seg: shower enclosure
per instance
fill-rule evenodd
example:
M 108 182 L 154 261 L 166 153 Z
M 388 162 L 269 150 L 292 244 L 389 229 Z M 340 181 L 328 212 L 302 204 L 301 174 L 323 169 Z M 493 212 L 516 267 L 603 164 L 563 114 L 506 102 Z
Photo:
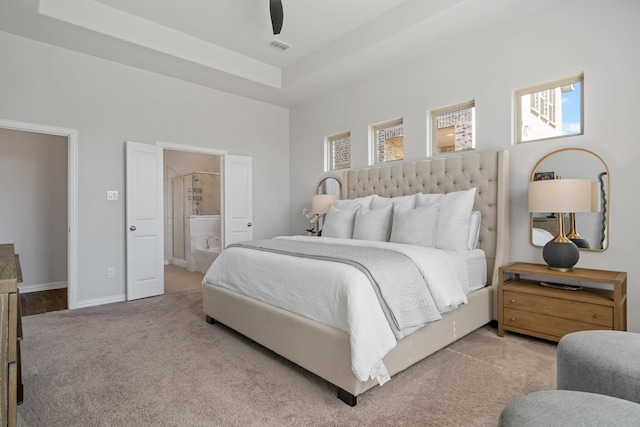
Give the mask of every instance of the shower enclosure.
M 221 243 L 221 177 L 219 173 L 205 172 L 194 172 L 171 178 L 171 197 L 170 214 L 172 222 L 173 238 L 173 255 L 170 263 L 186 267 L 190 271 L 199 271 L 204 273 L 220 251 Z

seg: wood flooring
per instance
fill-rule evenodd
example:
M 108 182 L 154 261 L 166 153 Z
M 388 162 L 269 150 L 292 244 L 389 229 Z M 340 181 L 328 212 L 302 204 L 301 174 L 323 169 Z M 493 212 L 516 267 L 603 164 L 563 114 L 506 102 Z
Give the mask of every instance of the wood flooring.
M 20 293 L 20 301 L 22 316 L 26 316 L 67 309 L 67 288 L 25 293 Z

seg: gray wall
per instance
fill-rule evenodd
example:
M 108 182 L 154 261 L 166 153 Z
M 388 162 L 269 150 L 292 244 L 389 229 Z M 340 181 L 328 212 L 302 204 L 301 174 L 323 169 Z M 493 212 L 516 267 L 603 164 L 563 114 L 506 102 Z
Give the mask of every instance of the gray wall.
M 31 289 L 39 290 L 66 286 L 67 278 L 67 138 L 36 133 L 4 129 L 0 128 L 0 213 L 0 243 L 14 243 L 16 252 L 20 255 L 21 266 L 23 271 L 23 283 L 19 285 L 23 292 Z
M 562 147 L 583 147 L 601 155 L 611 171 L 610 249 L 600 253 L 582 252 L 578 266 L 629 272 L 629 330 L 640 331 L 640 287 L 636 286 L 640 273 L 636 244 L 637 220 L 640 203 L 637 190 L 640 159 L 636 125 L 640 116 L 640 106 L 636 96 L 640 91 L 637 71 L 640 67 L 640 51 L 637 46 L 640 34 L 637 18 L 640 14 L 640 2 L 629 0 L 606 2 L 593 0 L 563 2 L 553 9 L 480 34 L 468 40 L 450 40 L 437 46 L 424 46 L 422 58 L 343 88 L 338 91 L 291 109 L 291 215 L 292 233 L 304 230 L 307 221 L 300 213 L 301 208 L 309 205 L 317 183 L 323 174 L 323 137 L 350 130 L 352 139 L 352 167 L 367 167 L 368 125 L 404 116 L 405 130 L 405 161 L 415 161 L 426 157 L 428 111 L 476 99 L 476 145 L 478 150 L 506 149 L 511 151 L 511 260 L 544 263 L 540 250 L 529 243 L 529 216 L 527 210 L 527 184 L 534 165 L 544 155 Z M 583 136 L 513 145 L 513 100 L 515 90 L 576 75 L 585 74 L 585 132 Z
M 0 119 L 35 123 L 78 130 L 78 278 L 77 301 L 79 306 L 95 304 L 121 298 L 125 292 L 125 140 L 153 144 L 157 141 L 226 150 L 231 154 L 253 157 L 254 237 L 261 238 L 288 233 L 289 195 L 287 191 L 289 183 L 289 113 L 287 109 L 209 89 L 189 83 L 0 32 L 0 95 Z M 115 202 L 106 200 L 106 190 L 118 190 L 121 198 Z M 107 269 L 110 265 L 116 267 L 116 278 L 107 280 Z

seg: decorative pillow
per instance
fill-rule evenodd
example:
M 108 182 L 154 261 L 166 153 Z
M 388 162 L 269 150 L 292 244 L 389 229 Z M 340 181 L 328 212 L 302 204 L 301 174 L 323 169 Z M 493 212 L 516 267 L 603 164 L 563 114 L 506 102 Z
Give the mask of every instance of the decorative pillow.
M 373 195 L 365 197 L 353 199 L 337 200 L 332 204 L 337 208 L 343 210 L 357 210 L 361 206 L 366 207 L 364 208 L 370 209 L 373 198 L 378 196 Z
M 389 241 L 390 231 L 394 205 L 390 204 L 378 209 L 369 210 L 363 207 L 359 208 L 355 217 L 355 223 L 353 233 L 353 239 L 381 241 Z
M 475 195 L 476 187 L 468 190 L 448 193 L 444 194 L 438 199 L 439 211 L 435 236 L 435 247 L 442 249 L 455 250 L 459 251 L 468 249 L 470 221 Z
M 435 240 L 435 231 L 438 215 L 438 208 L 429 206 L 412 209 L 408 209 L 402 205 L 395 205 L 394 210 L 391 234 L 389 242 L 402 243 L 421 246 L 433 247 Z
M 410 195 L 390 198 L 386 197 L 374 196 L 373 200 L 372 198 L 370 209 L 377 209 L 390 204 L 399 204 L 404 206 L 410 209 L 416 208 L 416 202 L 417 194 Z
M 418 193 L 416 197 L 415 206 L 417 208 L 421 207 L 434 206 L 437 204 L 444 194 L 435 193 L 431 194 Z
M 476 249 L 478 243 L 481 221 L 481 215 L 480 211 L 473 211 L 471 214 L 469 231 L 468 248 L 470 250 Z
M 325 217 L 322 233 L 322 237 L 331 237 L 348 239 L 352 238 L 354 226 L 354 221 L 357 210 L 354 209 L 350 210 L 343 210 L 335 207 L 335 202 L 329 209 Z

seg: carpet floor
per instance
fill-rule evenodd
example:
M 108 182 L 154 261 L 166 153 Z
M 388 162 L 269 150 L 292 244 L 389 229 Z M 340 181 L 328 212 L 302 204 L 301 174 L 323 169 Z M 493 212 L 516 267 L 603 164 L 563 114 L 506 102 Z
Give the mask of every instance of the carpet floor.
M 493 327 L 487 325 L 397 375 L 383 387 L 375 387 L 358 398 L 358 406 L 350 407 L 338 400 L 333 386 L 223 326 L 206 324 L 203 313 L 201 290 L 189 290 L 141 300 L 75 310 L 66 310 L 25 317 L 23 321 L 24 337 L 22 343 L 24 403 L 18 407 L 18 425 L 25 426 L 352 426 L 495 426 L 502 408 L 511 400 L 532 391 L 555 388 L 556 370 L 556 344 L 513 334 L 500 338 Z

